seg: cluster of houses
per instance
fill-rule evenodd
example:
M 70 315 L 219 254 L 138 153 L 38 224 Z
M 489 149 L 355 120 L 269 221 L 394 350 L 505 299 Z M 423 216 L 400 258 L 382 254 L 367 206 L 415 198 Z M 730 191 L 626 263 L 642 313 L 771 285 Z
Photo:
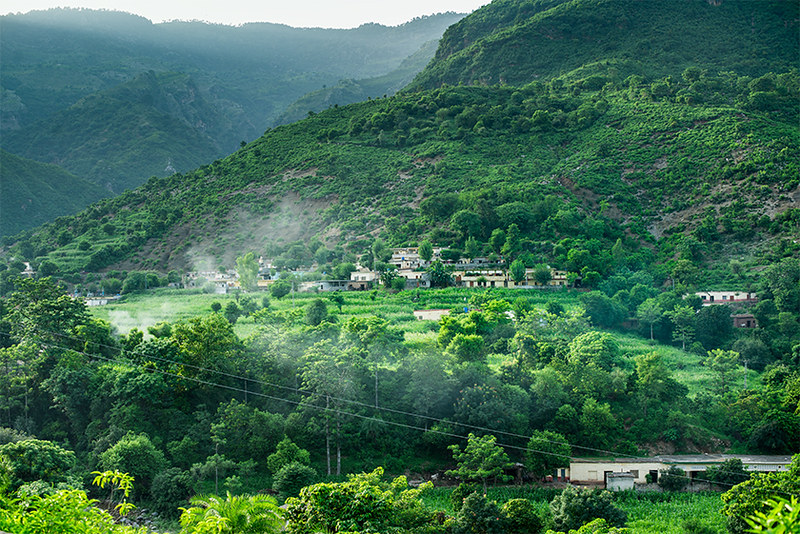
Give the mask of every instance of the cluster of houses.
M 431 280 L 426 270 L 433 261 L 440 261 L 450 267 L 453 283 L 456 287 L 479 288 L 496 288 L 553 289 L 564 288 L 569 285 L 566 271 L 550 268 L 550 280 L 543 284 L 536 280 L 533 269 L 526 269 L 524 280 L 516 282 L 504 266 L 503 261 L 493 262 L 486 257 L 462 258 L 455 261 L 442 259 L 443 247 L 433 247 L 430 259 L 426 260 L 420 256 L 418 247 L 393 248 L 389 264 L 395 268 L 397 276 L 405 279 L 405 289 L 431 288 Z M 381 273 L 359 265 L 347 280 L 297 281 L 295 291 L 361 291 L 375 288 L 380 282 Z M 239 288 L 239 281 L 236 273 L 209 271 L 188 273 L 186 281 L 188 287 L 211 284 L 216 292 L 223 294 Z M 758 300 L 754 293 L 738 291 L 697 291 L 696 295 L 701 299 L 703 306 L 752 304 Z M 257 285 L 260 290 L 265 290 L 279 278 L 269 261 L 260 258 Z M 750 313 L 741 312 L 731 314 L 732 325 L 736 328 L 758 328 L 757 319 Z M 418 320 L 436 320 L 447 310 L 421 310 Z
M 392 254 L 388 263 L 396 269 L 396 274 L 406 280 L 406 289 L 431 288 L 431 280 L 426 270 L 433 261 L 441 261 L 452 269 L 451 273 L 455 287 L 490 288 L 494 287 L 517 288 L 559 288 L 568 286 L 566 271 L 551 269 L 549 282 L 542 284 L 534 280 L 534 269 L 526 269 L 525 279 L 517 283 L 503 267 L 503 262 L 490 262 L 487 257 L 461 258 L 456 261 L 442 260 L 442 247 L 433 247 L 431 259 L 425 260 L 420 256 L 418 247 L 392 248 Z M 373 289 L 379 284 L 381 273 L 359 265 L 347 280 L 326 280 L 297 282 L 297 291 L 355 291 Z M 239 287 L 238 277 L 234 274 L 210 271 L 190 273 L 187 278 L 187 285 L 192 288 L 199 284 L 211 283 L 217 293 L 225 293 Z M 259 264 L 258 289 L 267 290 L 269 285 L 279 278 L 269 262 L 261 258 Z

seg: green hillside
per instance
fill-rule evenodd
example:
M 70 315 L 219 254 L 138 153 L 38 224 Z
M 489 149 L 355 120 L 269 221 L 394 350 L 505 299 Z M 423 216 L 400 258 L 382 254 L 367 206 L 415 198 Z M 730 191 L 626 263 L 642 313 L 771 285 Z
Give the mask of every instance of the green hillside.
M 119 264 L 164 270 L 189 267 L 198 254 L 228 265 L 246 249 L 277 256 L 300 242 L 295 252 L 307 264 L 321 245 L 359 253 L 367 251 L 376 235 L 395 245 L 427 238 L 458 249 L 470 235 L 487 246 L 492 233 L 516 223 L 525 241 L 523 247 L 537 257 L 577 270 L 590 264 L 602 274 L 612 267 L 601 258 L 619 238 L 635 262 L 720 261 L 734 254 L 757 254 L 755 264 L 798 248 L 786 239 L 797 227 L 799 135 L 792 103 L 797 99 L 797 73 L 766 76 L 758 79 L 703 75 L 696 82 L 689 71 L 686 80 L 616 80 L 610 75 L 600 88 L 559 79 L 517 88 L 461 87 L 414 93 L 327 110 L 300 122 L 274 129 L 236 153 L 192 172 L 150 181 L 141 188 L 96 205 L 67 222 L 76 239 L 85 234 L 94 247 L 63 265 L 67 271 L 95 270 Z M 60 247 L 53 240 L 64 224 L 47 226 L 21 237 L 20 242 L 35 242 L 57 260 L 73 246 Z M 565 253 L 571 248 L 594 251 L 590 262 L 570 263 Z M 114 236 L 99 231 L 105 221 L 116 227 Z
M 94 184 L 69 173 L 57 166 L 44 164 L 18 157 L 0 148 L 0 235 L 13 235 L 23 230 L 33 228 L 58 217 L 75 213 L 89 204 L 109 195 L 106 191 Z
M 699 65 L 713 73 L 727 71 L 753 76 L 798 65 L 800 5 L 790 0 L 743 0 L 667 2 L 630 0 L 601 0 L 590 2 L 579 0 L 497 0 L 448 29 L 442 39 L 435 61 L 417 77 L 411 88 L 433 88 L 444 84 L 520 84 L 566 74 L 582 67 L 589 75 L 597 67 L 609 64 L 624 76 L 635 74 L 651 77 L 671 75 L 678 76 L 685 68 Z

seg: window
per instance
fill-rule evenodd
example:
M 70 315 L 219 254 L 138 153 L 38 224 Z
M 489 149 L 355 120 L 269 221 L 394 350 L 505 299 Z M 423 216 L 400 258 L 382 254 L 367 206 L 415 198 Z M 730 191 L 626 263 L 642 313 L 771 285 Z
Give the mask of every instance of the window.
M 639 478 L 639 471 L 637 470 L 630 470 L 630 472 L 636 480 L 637 479 Z

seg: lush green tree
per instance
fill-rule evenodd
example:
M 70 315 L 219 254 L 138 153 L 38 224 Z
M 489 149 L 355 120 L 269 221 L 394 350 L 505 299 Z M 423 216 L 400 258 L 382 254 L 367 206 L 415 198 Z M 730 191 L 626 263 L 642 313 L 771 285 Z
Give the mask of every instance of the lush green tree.
M 65 338 L 71 336 L 76 326 L 89 323 L 89 315 L 85 304 L 67 295 L 49 278 L 36 279 L 18 278 L 15 282 L 16 289 L 5 302 L 5 314 L 11 329 L 11 333 L 17 341 L 43 341 L 61 346 L 68 344 Z
M 534 266 L 533 276 L 537 283 L 544 286 L 548 284 L 552 279 L 552 274 L 550 269 L 548 265 L 542 264 L 538 264 Z
M 603 332 L 591 331 L 582 334 L 573 339 L 569 344 L 569 358 L 574 359 L 582 363 L 594 362 L 602 369 L 609 370 L 618 363 L 620 356 L 620 349 L 614 337 L 610 334 Z
M 529 499 L 517 498 L 511 499 L 503 504 L 501 511 L 505 518 L 505 529 L 508 534 L 537 534 L 542 531 L 544 522 Z
M 515 283 L 519 284 L 526 280 L 526 268 L 524 262 L 516 258 L 511 264 L 509 270 L 511 276 Z
M 271 296 L 279 300 L 293 291 L 293 282 L 284 279 L 277 280 L 269 285 L 269 289 Z
M 235 302 L 231 301 L 226 304 L 224 311 L 225 318 L 232 324 L 235 324 L 240 316 L 243 314 L 242 310 L 239 305 Z
M 14 489 L 22 484 L 39 480 L 49 483 L 54 484 L 66 481 L 68 473 L 76 464 L 76 457 L 74 452 L 65 449 L 49 441 L 33 439 L 20 440 L 0 446 L 0 454 L 7 459 L 12 472 L 11 484 Z
M 616 419 L 612 413 L 608 403 L 599 403 L 590 397 L 583 404 L 580 416 L 580 433 L 584 444 L 592 447 L 601 449 L 611 447 L 617 426 Z
M 513 261 L 521 251 L 521 234 L 519 228 L 515 223 L 508 226 L 506 233 L 506 238 L 501 250 L 501 252 L 505 258 L 507 263 Z
M 191 506 L 183 511 L 180 518 L 181 534 L 209 533 L 224 534 L 276 534 L 282 531 L 283 522 L 283 513 L 273 497 L 264 495 L 243 496 L 232 496 L 229 491 L 225 499 L 221 498 L 215 495 L 201 495 L 191 498 Z
M 669 466 L 671 467 L 659 471 L 658 485 L 666 491 L 681 491 L 689 484 L 689 478 L 684 470 L 676 466 Z
M 715 393 L 724 397 L 730 392 L 733 372 L 739 367 L 739 354 L 733 351 L 724 351 L 720 349 L 713 349 L 706 354 L 708 354 L 703 363 L 714 373 Z
M 327 297 L 331 302 L 337 306 L 340 313 L 345 302 L 344 295 L 339 291 L 335 291 L 330 293 Z
M 461 210 L 452 215 L 450 225 L 452 229 L 460 234 L 462 239 L 466 239 L 471 236 L 478 235 L 481 230 L 481 219 L 479 215 L 469 210 Z
M 449 287 L 452 283 L 452 275 L 445 265 L 440 261 L 435 261 L 430 264 L 426 270 L 428 276 L 432 287 Z
M 722 512 L 727 518 L 727 524 L 729 531 L 733 534 L 742 534 L 748 530 L 747 518 L 754 516 L 756 512 L 769 513 L 770 507 L 766 502 L 771 498 L 778 496 L 793 495 L 800 495 L 800 454 L 795 454 L 787 471 L 771 473 L 758 473 L 751 475 L 750 479 L 738 484 L 722 495 L 723 505 Z
M 238 275 L 240 287 L 246 291 L 253 291 L 257 289 L 257 282 L 259 270 L 259 264 L 253 252 L 249 252 L 241 256 L 236 258 L 236 270 Z
M 495 436 L 489 435 L 479 437 L 469 433 L 467 445 L 462 452 L 458 444 L 447 447 L 453 452 L 453 457 L 457 464 L 457 469 L 448 471 L 447 474 L 466 481 L 475 480 L 480 480 L 483 485 L 484 495 L 486 492 L 488 479 L 495 478 L 506 482 L 512 478 L 503 474 L 505 468 L 511 465 L 508 457 L 503 448 L 497 445 Z
M 431 260 L 433 253 L 433 247 L 430 241 L 424 240 L 419 246 L 418 253 L 420 257 L 423 261 L 428 262 Z
M 653 325 L 660 320 L 664 313 L 663 309 L 655 298 L 649 298 L 640 304 L 636 311 L 636 319 L 649 327 L 650 331 L 650 339 L 653 340 Z
M 598 326 L 610 328 L 615 326 L 624 320 L 628 310 L 598 290 L 581 295 L 580 300 L 584 308 L 586 315 L 592 323 Z
M 129 433 L 123 437 L 100 455 L 100 464 L 103 469 L 128 473 L 136 479 L 137 483 L 135 493 L 137 498 L 148 494 L 151 485 L 155 476 L 163 470 L 167 464 L 163 453 L 154 446 L 148 436 Z
M 731 316 L 731 311 L 728 306 L 718 305 L 704 306 L 696 313 L 695 322 L 696 339 L 707 349 L 719 348 L 726 344 L 733 331 Z
M 466 239 L 464 252 L 465 252 L 467 258 L 473 259 L 479 256 L 481 252 L 481 248 L 480 244 L 476 238 L 471 235 Z
M 741 459 L 737 458 L 730 458 L 717 465 L 709 466 L 706 470 L 704 478 L 726 488 L 731 487 L 744 481 L 750 478 L 750 474 L 745 469 Z
M 286 531 L 291 534 L 309 534 L 320 532 L 408 532 L 415 528 L 430 524 L 434 521 L 432 512 L 426 509 L 419 497 L 422 492 L 432 487 L 430 483 L 424 484 L 419 489 L 410 489 L 405 478 L 401 476 L 390 482 L 382 482 L 383 468 L 378 468 L 372 472 L 349 476 L 345 482 L 316 484 L 302 488 L 298 497 L 286 499 Z
M 466 334 L 458 333 L 452 339 L 448 345 L 446 351 L 454 356 L 459 362 L 479 361 L 485 356 L 485 346 L 483 337 L 475 334 Z
M 568 467 L 572 454 L 571 447 L 564 436 L 558 433 L 547 430 L 537 431 L 533 432 L 525 450 L 526 468 L 535 477 L 540 478 L 553 473 L 556 468 Z
M 687 342 L 691 341 L 694 337 L 695 331 L 695 311 L 691 306 L 685 305 L 679 305 L 665 313 L 670 319 L 673 324 L 673 340 L 682 342 L 682 349 L 685 350 Z
M 273 474 L 277 472 L 286 465 L 293 462 L 297 462 L 303 465 L 309 465 L 310 461 L 310 456 L 308 451 L 299 447 L 287 437 L 278 443 L 275 452 L 268 457 L 266 463 L 267 467 Z
M 485 495 L 475 492 L 467 496 L 456 514 L 452 532 L 456 534 L 501 534 L 507 532 L 505 518 L 500 508 L 496 502 L 488 499 Z
M 195 493 L 193 488 L 194 482 L 189 472 L 173 467 L 160 472 L 154 477 L 150 490 L 150 496 L 153 508 L 160 514 L 175 520 L 179 515 L 179 508 L 188 506 L 190 497 Z
M 306 322 L 311 326 L 317 326 L 327 318 L 328 313 L 326 303 L 321 299 L 314 299 L 306 308 Z
M 464 503 L 464 500 L 471 494 L 479 492 L 481 489 L 480 485 L 476 483 L 466 482 L 462 482 L 450 493 L 450 501 L 452 505 L 454 514 L 457 514 L 460 510 Z
M 506 240 L 506 234 L 504 230 L 500 228 L 495 228 L 492 233 L 489 240 L 489 244 L 494 253 L 499 255 L 502 251 L 503 246 Z
M 336 450 L 336 475 L 341 474 L 341 450 L 343 435 L 340 409 L 342 399 L 354 398 L 360 387 L 357 380 L 358 369 L 352 355 L 343 351 L 328 339 L 315 344 L 306 351 L 303 357 L 305 362 L 301 371 L 302 387 L 310 393 L 310 400 L 325 407 L 320 416 L 320 423 L 325 434 L 327 474 L 331 475 L 331 440 L 333 440 Z
M 276 471 L 273 480 L 273 488 L 284 499 L 298 496 L 301 489 L 314 483 L 317 479 L 317 472 L 313 468 L 306 464 L 297 461 L 293 461 L 284 465 Z
M 596 519 L 603 519 L 616 526 L 624 526 L 628 515 L 622 510 L 613 505 L 611 495 L 608 491 L 584 490 L 569 486 L 551 501 L 549 508 L 554 526 L 558 531 L 565 532 L 571 529 L 577 529 L 589 522 Z

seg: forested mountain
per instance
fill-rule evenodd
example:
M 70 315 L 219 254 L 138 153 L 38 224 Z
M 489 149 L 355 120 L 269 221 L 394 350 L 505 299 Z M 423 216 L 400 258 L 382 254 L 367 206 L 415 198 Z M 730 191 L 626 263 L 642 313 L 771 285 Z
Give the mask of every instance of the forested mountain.
M 91 203 L 109 195 L 108 191 L 92 183 L 81 179 L 65 171 L 59 167 L 21 158 L 0 148 L 0 167 L 3 178 L 0 182 L 0 226 L 6 234 L 14 234 L 24 229 L 40 225 L 54 218 L 74 213 Z
M 236 150 L 242 141 L 256 138 L 279 117 L 294 100 L 309 92 L 345 79 L 381 76 L 399 69 L 380 85 L 383 93 L 395 91 L 425 66 L 418 60 L 403 61 L 439 38 L 446 27 L 464 15 L 449 13 L 420 18 L 393 28 L 370 23 L 350 30 L 305 29 L 258 22 L 237 27 L 188 22 L 153 23 L 141 17 L 118 12 L 57 9 L 0 17 L 3 60 L 0 69 L 0 127 L 3 148 L 25 158 L 58 165 L 115 193 L 134 188 L 151 176 L 165 176 L 177 171 L 187 171 Z M 30 228 L 29 220 L 18 220 L 13 228 Z
M 678 76 L 686 67 L 699 66 L 713 72 L 733 71 L 741 75 L 756 76 L 797 66 L 798 32 L 798 4 L 789 0 L 719 0 L 668 2 L 629 0 L 603 0 L 588 2 L 581 0 L 497 0 L 449 28 L 443 37 L 434 62 L 419 75 L 411 88 L 432 88 L 445 84 L 518 84 L 570 74 L 582 77 L 610 68 L 624 76 L 635 74 L 649 77 Z

